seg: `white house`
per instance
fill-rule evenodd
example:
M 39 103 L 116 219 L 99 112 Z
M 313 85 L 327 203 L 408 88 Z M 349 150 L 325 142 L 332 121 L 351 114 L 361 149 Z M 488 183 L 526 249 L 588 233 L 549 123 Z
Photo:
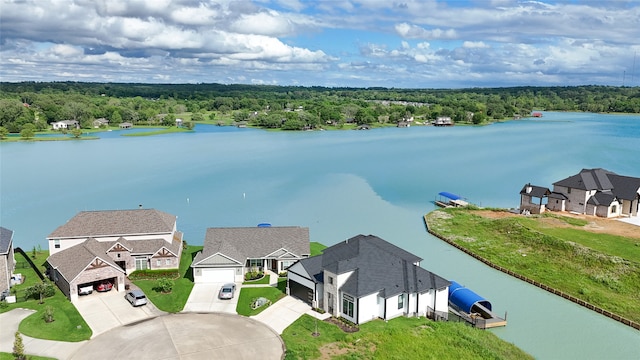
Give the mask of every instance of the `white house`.
M 57 130 L 70 129 L 79 128 L 79 122 L 75 120 L 65 120 L 61 121 L 55 122 L 51 124 L 53 130 Z
M 15 268 L 16 261 L 15 260 L 13 245 L 13 231 L 0 226 L 0 293 L 10 289 L 11 285 L 11 277 Z
M 400 316 L 426 316 L 446 319 L 448 314 L 448 293 L 449 281 L 420 267 L 420 258 L 378 237 L 371 235 L 358 235 L 325 249 L 322 255 L 300 260 L 288 269 L 287 292 L 335 316 L 344 318 L 354 323 L 360 324 L 378 318 L 387 320 Z
M 242 282 L 247 272 L 255 270 L 262 271 L 267 270 L 277 273 L 285 272 L 292 264 L 298 260 L 309 257 L 310 251 L 309 228 L 290 226 L 281 227 L 259 226 L 250 227 L 208 228 L 205 237 L 203 250 L 196 255 L 191 266 L 194 272 L 194 282 L 199 283 L 226 282 Z

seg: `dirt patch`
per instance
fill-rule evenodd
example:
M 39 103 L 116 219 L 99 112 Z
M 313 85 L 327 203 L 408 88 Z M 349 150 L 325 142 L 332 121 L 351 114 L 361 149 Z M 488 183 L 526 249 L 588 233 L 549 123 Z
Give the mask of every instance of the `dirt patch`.
M 613 219 L 608 219 L 591 216 L 566 213 L 553 213 L 556 215 L 569 217 L 586 220 L 588 224 L 584 226 L 575 226 L 556 218 L 550 217 L 539 218 L 539 221 L 550 226 L 557 227 L 566 227 L 577 228 L 596 233 L 604 233 L 621 236 L 640 239 L 640 227 Z M 519 214 L 503 211 L 480 210 L 475 213 L 486 218 L 496 219 L 509 217 L 524 216 Z
M 335 342 L 333 343 L 325 344 L 319 348 L 321 355 L 319 359 L 322 360 L 329 360 L 335 357 L 347 354 L 355 349 L 347 347 L 342 343 Z

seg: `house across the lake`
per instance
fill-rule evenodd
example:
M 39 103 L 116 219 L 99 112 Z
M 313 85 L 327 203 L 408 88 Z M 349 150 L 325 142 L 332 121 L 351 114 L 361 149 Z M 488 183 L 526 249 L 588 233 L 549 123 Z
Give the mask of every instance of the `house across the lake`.
M 526 184 L 520 192 L 521 199 L 520 204 L 520 211 L 538 214 L 547 210 L 556 211 L 565 211 L 608 218 L 638 216 L 640 197 L 640 178 L 619 175 L 613 172 L 600 168 L 593 169 L 583 169 L 577 174 L 553 183 L 553 191 L 545 187 Z
M 309 229 L 304 227 L 290 226 L 277 227 L 265 223 L 255 227 L 208 228 L 205 237 L 203 250 L 196 255 L 191 266 L 194 272 L 194 282 L 199 283 L 230 282 L 242 282 L 247 272 L 268 270 L 278 274 L 286 271 L 289 266 L 298 260 L 309 257 L 310 251 Z
M 136 209 L 132 210 L 81 211 L 66 223 L 55 230 L 48 237 L 50 255 L 47 261 L 48 275 L 72 302 L 77 300 L 80 288 L 108 281 L 117 291 L 125 291 L 125 275 L 135 270 L 156 269 L 178 269 L 182 250 L 182 233 L 176 230 L 176 216 L 153 209 Z
M 420 258 L 374 235 L 358 235 L 325 249 L 323 254 L 298 261 L 289 268 L 287 274 L 287 293 L 300 299 L 337 317 L 342 317 L 358 325 L 377 318 L 388 320 L 400 316 L 425 316 L 445 320 L 448 316 L 448 293 L 449 281 L 420 267 Z

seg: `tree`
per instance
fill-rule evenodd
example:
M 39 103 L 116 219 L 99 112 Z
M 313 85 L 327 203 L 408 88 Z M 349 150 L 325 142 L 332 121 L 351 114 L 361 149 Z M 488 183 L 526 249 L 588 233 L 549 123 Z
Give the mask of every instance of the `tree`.
M 115 110 L 111 115 L 109 120 L 111 125 L 118 125 L 123 122 L 122 117 L 119 111 Z
M 82 134 L 82 130 L 80 129 L 72 129 L 71 131 L 71 135 L 75 138 L 80 138 Z
M 7 136 L 9 132 L 8 131 L 4 126 L 0 126 L 0 139 L 5 139 Z
M 184 124 L 185 128 L 189 129 L 187 130 L 191 130 L 193 129 L 195 125 L 194 122 L 190 121 L 186 121 Z
M 196 112 L 198 113 L 193 113 L 192 117 L 192 121 L 199 122 L 205 121 L 204 116 L 202 113 Z
M 50 283 L 38 283 L 25 289 L 25 297 L 30 298 L 39 299 L 40 304 L 44 303 L 44 297 L 49 297 L 55 295 L 55 290 Z
M 25 124 L 20 132 L 21 137 L 25 139 L 29 139 L 34 137 L 35 135 L 35 125 L 31 124 Z
M 12 353 L 14 357 L 14 359 L 19 360 L 25 360 L 27 359 L 25 354 L 24 353 L 24 345 L 22 337 L 19 331 L 16 331 L 16 332 L 14 336 L 13 351 Z

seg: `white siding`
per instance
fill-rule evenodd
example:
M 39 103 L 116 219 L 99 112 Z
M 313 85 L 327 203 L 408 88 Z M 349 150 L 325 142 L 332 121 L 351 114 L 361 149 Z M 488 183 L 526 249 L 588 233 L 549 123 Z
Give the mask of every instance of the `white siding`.
M 294 273 L 290 270 L 287 274 L 288 280 L 297 282 L 297 283 L 301 284 L 310 289 L 313 290 L 315 289 L 315 283 L 312 281 L 299 275 Z
M 407 298 L 406 294 L 404 294 L 405 298 L 404 303 L 404 307 L 400 309 L 398 309 L 398 297 L 397 295 L 386 299 L 386 320 L 389 320 L 396 317 L 403 315 L 405 310 L 407 306 Z
M 378 293 L 374 293 L 360 298 L 360 300 L 356 299 L 357 307 L 357 313 L 358 319 L 357 323 L 361 324 L 378 318 L 380 313 L 379 309 L 380 305 L 378 303 Z
M 234 268 L 194 268 L 194 283 L 228 283 L 235 282 L 235 272 L 236 272 Z

